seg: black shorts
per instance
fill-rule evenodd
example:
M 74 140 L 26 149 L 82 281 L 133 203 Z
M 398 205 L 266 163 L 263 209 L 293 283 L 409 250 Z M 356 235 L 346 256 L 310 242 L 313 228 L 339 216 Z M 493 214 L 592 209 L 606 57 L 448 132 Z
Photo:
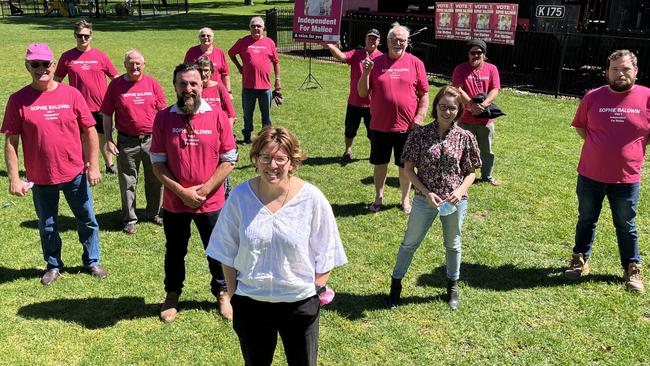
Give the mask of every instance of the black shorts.
M 400 167 L 404 167 L 401 157 L 403 149 L 409 135 L 409 131 L 399 132 L 383 132 L 372 130 L 371 138 L 370 164 L 377 165 L 389 164 L 392 150 L 394 154 L 394 164 Z
M 345 121 L 345 137 L 351 139 L 355 138 L 360 124 L 362 117 L 366 128 L 367 133 L 366 137 L 370 139 L 370 129 L 369 129 L 371 117 L 369 107 L 361 107 L 348 104 L 347 107 Z
M 101 112 L 97 111 L 95 112 L 91 112 L 96 122 L 95 128 L 96 128 L 98 134 L 104 134 L 103 121 L 103 115 Z

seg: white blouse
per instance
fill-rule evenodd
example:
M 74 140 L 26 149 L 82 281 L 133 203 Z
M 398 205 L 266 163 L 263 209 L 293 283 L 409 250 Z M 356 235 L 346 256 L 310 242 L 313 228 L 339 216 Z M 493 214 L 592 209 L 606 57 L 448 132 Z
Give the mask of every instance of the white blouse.
M 210 239 L 206 254 L 226 265 L 235 268 L 237 272 L 237 285 L 236 294 L 267 302 L 295 302 L 315 295 L 315 273 L 325 273 L 348 262 L 346 257 L 331 206 L 321 191 L 314 186 L 306 182 L 295 196 L 275 213 L 271 213 L 252 191 L 249 180 L 233 189 L 225 203 Z

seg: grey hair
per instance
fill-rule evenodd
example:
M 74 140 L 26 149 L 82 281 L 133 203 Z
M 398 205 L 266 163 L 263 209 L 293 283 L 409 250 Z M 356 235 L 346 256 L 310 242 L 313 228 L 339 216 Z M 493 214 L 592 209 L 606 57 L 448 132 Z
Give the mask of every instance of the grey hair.
M 203 30 L 209 30 L 214 36 L 214 30 L 210 27 L 205 26 L 207 27 L 202 27 L 199 31 L 199 36 L 200 36 Z
M 260 21 L 263 26 L 265 26 L 265 23 L 263 18 L 258 16 L 251 18 L 251 20 L 249 22 L 249 28 L 251 24 L 252 26 L 253 21 L 257 20 Z
M 399 30 L 405 31 L 407 35 L 407 39 L 410 35 L 410 30 L 408 27 L 400 25 L 398 22 L 394 22 L 396 23 L 391 24 L 391 28 L 388 33 L 387 38 L 388 39 L 390 39 L 395 38 L 394 33 Z
M 137 49 L 133 48 L 131 48 L 125 52 L 124 59 L 125 63 L 128 60 L 131 55 L 135 53 L 136 54 L 140 55 L 141 58 L 144 63 L 145 59 L 143 53 Z

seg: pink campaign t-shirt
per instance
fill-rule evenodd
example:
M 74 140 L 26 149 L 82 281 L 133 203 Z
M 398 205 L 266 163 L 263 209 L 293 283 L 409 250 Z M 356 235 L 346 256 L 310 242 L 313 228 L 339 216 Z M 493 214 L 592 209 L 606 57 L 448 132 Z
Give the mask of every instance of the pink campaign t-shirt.
M 202 98 L 215 110 L 221 110 L 225 112 L 228 118 L 235 118 L 236 116 L 235 110 L 227 90 L 223 84 L 219 83 L 217 85 L 203 89 Z
M 630 91 L 623 93 L 616 93 L 610 90 L 608 86 L 603 86 L 587 93 L 581 101 L 571 126 L 585 129 L 586 137 L 584 142 L 578 167 L 578 173 L 590 179 L 605 183 L 635 183 L 640 181 L 640 172 L 644 162 L 645 148 L 650 130 L 650 89 L 636 84 Z
M 363 98 L 359 96 L 357 86 L 359 80 L 363 71 L 363 60 L 365 60 L 368 52 L 364 49 L 358 49 L 345 52 L 346 59 L 346 63 L 350 65 L 350 92 L 348 100 L 349 104 L 354 106 L 367 108 L 370 107 L 370 99 L 367 97 Z M 380 51 L 376 50 L 368 56 L 373 60 L 382 54 Z
M 62 78 L 68 77 L 69 84 L 80 91 L 87 103 L 89 108 L 92 112 L 99 111 L 107 86 L 106 75 L 111 79 L 118 75 L 118 72 L 106 54 L 94 48 L 86 52 L 82 52 L 74 48 L 63 53 L 57 65 L 55 76 Z
M 95 125 L 95 121 L 83 97 L 77 89 L 59 82 L 53 91 L 40 92 L 28 85 L 10 96 L 7 104 L 2 127 L 0 132 L 9 135 L 20 135 L 22 142 L 25 169 L 28 180 L 38 185 L 52 185 L 68 182 L 82 172 L 84 168 L 80 132 L 80 127 L 91 127 Z
M 184 63 L 195 63 L 199 57 L 204 56 L 210 59 L 213 63 L 214 71 L 212 74 L 211 79 L 221 83 L 224 77 L 229 76 L 229 68 L 224 51 L 213 45 L 212 52 L 208 54 L 203 52 L 199 44 L 188 49 L 184 58 Z
M 164 153 L 167 157 L 166 164 L 172 174 L 183 187 L 190 187 L 205 183 L 215 172 L 219 163 L 220 155 L 236 149 L 234 137 L 228 121 L 224 113 L 218 113 L 212 110 L 192 115 L 190 122 L 194 133 L 188 133 L 182 115 L 172 111 L 173 105 L 157 113 L 154 123 L 150 153 Z M 201 213 L 217 211 L 224 205 L 224 188 L 222 184 L 219 188 L 213 191 L 199 208 L 194 209 L 184 205 L 181 199 L 168 188 L 164 187 L 163 208 L 176 213 L 183 212 Z
M 461 87 L 466 92 L 470 98 L 482 92 L 487 95 L 491 90 L 501 88 L 498 70 L 496 66 L 485 61 L 479 69 L 474 69 L 469 62 L 465 62 L 456 66 L 452 75 L 452 84 L 457 87 Z M 463 114 L 460 119 L 460 122 L 469 124 L 482 125 L 492 122 L 492 119 L 481 119 L 474 117 L 469 109 L 465 109 Z
M 370 127 L 373 130 L 384 132 L 400 132 L 407 131 L 416 114 L 418 105 L 418 93 L 429 92 L 429 87 L 426 72 L 423 62 L 409 53 L 405 53 L 401 58 L 395 61 L 385 54 L 378 56 L 374 61 L 374 65 L 369 76 L 370 90 L 370 109 L 372 117 Z
M 242 60 L 243 66 L 242 82 L 243 88 L 252 89 L 262 89 L 267 90 L 273 88 L 270 79 L 270 74 L 272 70 L 272 65 L 279 63 L 276 47 L 274 41 L 268 37 L 263 37 L 256 41 L 251 35 L 239 39 L 227 52 L 230 57 L 240 56 Z
M 112 80 L 108 88 L 103 102 L 101 108 L 101 112 L 109 116 L 115 113 L 115 128 L 119 131 L 131 136 L 136 136 L 144 134 L 151 134 L 154 119 L 158 111 L 166 108 L 166 97 L 158 81 L 148 75 L 144 75 L 140 80 L 133 82 L 125 79 L 124 75 L 120 77 Z

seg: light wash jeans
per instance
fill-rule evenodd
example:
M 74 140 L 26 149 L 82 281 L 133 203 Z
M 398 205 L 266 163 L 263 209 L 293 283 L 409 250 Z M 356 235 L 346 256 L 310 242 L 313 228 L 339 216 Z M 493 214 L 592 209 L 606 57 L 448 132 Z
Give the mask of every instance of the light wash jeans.
M 99 264 L 99 227 L 93 210 L 92 193 L 85 174 L 79 174 L 72 181 L 54 185 L 33 185 L 33 200 L 38 219 L 38 223 L 44 259 L 47 263 L 47 269 L 62 268 L 61 251 L 62 243 L 57 224 L 60 191 L 63 191 L 66 200 L 77 221 L 77 229 L 79 240 L 83 246 L 82 262 L 85 268 L 89 268 Z
M 254 131 L 253 116 L 256 103 L 259 103 L 262 123 L 262 127 L 270 126 L 271 124 L 270 109 L 272 90 L 260 89 L 252 89 L 244 88 L 242 91 L 242 103 L 244 118 L 244 128 L 242 132 L 244 140 L 250 140 L 253 129 Z
M 431 225 L 438 214 L 438 210 L 430 205 L 425 197 L 420 195 L 415 195 L 404 238 L 399 248 L 396 263 L 393 272 L 392 277 L 396 279 L 402 279 L 405 275 L 412 261 L 415 252 L 419 247 Z M 445 249 L 446 268 L 448 280 L 459 280 L 461 257 L 461 246 L 462 242 L 461 231 L 463 221 L 467 208 L 468 203 L 465 198 L 457 204 L 457 211 L 447 216 L 441 216 L 440 220 L 442 224 L 443 242 Z

